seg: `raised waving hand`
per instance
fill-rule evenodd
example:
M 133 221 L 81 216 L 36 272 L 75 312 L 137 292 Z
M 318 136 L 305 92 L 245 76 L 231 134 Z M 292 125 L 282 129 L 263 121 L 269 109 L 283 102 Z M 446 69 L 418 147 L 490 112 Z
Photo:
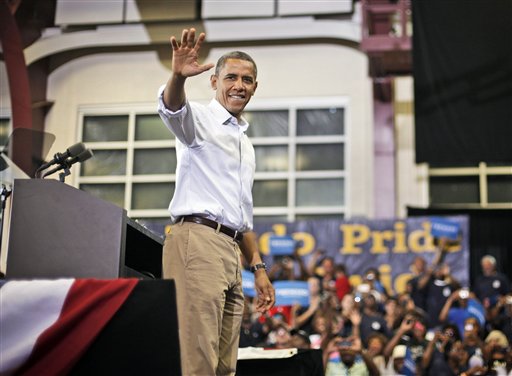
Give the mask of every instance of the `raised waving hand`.
M 199 53 L 200 48 L 206 37 L 205 33 L 200 33 L 196 41 L 196 30 L 193 28 L 189 29 L 183 29 L 181 39 L 179 43 L 174 35 L 170 39 L 173 52 L 172 57 L 172 68 L 173 74 L 185 77 L 191 77 L 202 73 L 214 67 L 214 64 L 210 63 L 201 65 L 198 61 Z

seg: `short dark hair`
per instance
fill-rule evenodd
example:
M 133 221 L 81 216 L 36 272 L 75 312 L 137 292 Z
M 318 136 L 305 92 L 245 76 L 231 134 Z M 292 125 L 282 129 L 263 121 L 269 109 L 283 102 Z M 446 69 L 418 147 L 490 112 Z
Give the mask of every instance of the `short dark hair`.
M 311 342 L 309 336 L 306 331 L 299 329 L 291 329 L 290 331 L 290 335 L 292 336 L 296 335 L 302 338 L 307 344 L 311 345 Z
M 220 57 L 217 62 L 215 70 L 215 75 L 218 76 L 220 72 L 220 70 L 224 67 L 226 60 L 231 59 L 235 59 L 247 61 L 251 63 L 253 63 L 252 64 L 254 68 L 254 74 L 256 78 L 257 76 L 257 67 L 255 62 L 252 58 L 251 56 L 244 52 L 240 51 L 233 51 L 225 54 Z

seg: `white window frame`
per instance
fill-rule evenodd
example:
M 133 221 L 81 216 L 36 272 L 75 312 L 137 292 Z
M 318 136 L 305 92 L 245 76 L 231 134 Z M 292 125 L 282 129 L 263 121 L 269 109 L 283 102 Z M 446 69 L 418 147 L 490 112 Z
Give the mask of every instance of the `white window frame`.
M 268 172 L 256 172 L 254 180 L 287 180 L 288 190 L 287 207 L 254 207 L 254 216 L 286 216 L 288 221 L 294 221 L 298 215 L 342 215 L 346 217 L 350 216 L 350 193 L 348 180 L 350 176 L 350 102 L 348 97 L 323 97 L 319 98 L 299 98 L 253 99 L 246 108 L 247 111 L 284 110 L 288 111 L 289 117 L 288 137 L 250 137 L 254 146 L 267 145 L 287 145 L 288 149 L 289 167 L 288 171 Z M 107 116 L 111 115 L 128 116 L 128 140 L 116 142 L 87 142 L 86 146 L 94 150 L 126 150 L 126 174 L 118 176 L 80 176 L 80 165 L 77 166 L 77 172 L 72 181 L 73 186 L 78 187 L 82 184 L 110 184 L 121 183 L 125 185 L 124 206 L 129 217 L 138 218 L 164 218 L 169 216 L 168 208 L 156 209 L 131 210 L 132 185 L 136 183 L 176 183 L 176 174 L 132 175 L 134 152 L 137 148 L 175 148 L 176 140 L 134 141 L 135 121 L 137 115 L 156 115 L 156 103 L 146 104 L 129 105 L 90 105 L 78 107 L 77 135 L 78 141 L 82 140 L 84 121 L 85 116 Z M 296 180 L 303 178 L 343 178 L 344 205 L 314 206 L 303 207 L 295 206 L 296 192 Z M 335 143 L 344 145 L 344 171 L 295 171 L 296 148 L 298 144 L 309 144 Z M 344 108 L 344 134 L 340 136 L 296 136 L 296 110 L 318 109 L 331 107 Z
M 89 142 L 85 143 L 87 147 L 96 150 L 126 150 L 127 154 L 126 159 L 126 174 L 117 176 L 80 176 L 80 165 L 74 181 L 74 186 L 78 188 L 82 184 L 107 184 L 120 183 L 125 184 L 124 207 L 127 211 L 127 216 L 135 218 L 151 218 L 168 217 L 169 215 L 167 208 L 157 209 L 131 210 L 132 192 L 132 185 L 136 183 L 174 183 L 176 179 L 176 174 L 159 174 L 137 175 L 133 175 L 133 168 L 134 150 L 138 148 L 154 149 L 165 148 L 175 148 L 176 144 L 175 140 L 134 141 L 136 116 L 143 115 L 157 115 L 155 102 L 150 104 L 130 105 L 112 105 L 80 106 L 78 112 L 78 135 L 79 141 L 81 141 L 83 132 L 84 120 L 85 116 L 107 116 L 111 115 L 128 116 L 128 140 L 116 142 Z M 162 122 L 162 127 L 166 126 Z
M 445 177 L 468 176 L 478 177 L 479 202 L 475 203 L 462 203 L 442 204 L 430 203 L 430 207 L 443 208 L 456 208 L 491 209 L 512 209 L 512 203 L 502 202 L 491 203 L 488 199 L 488 178 L 494 176 L 512 175 L 512 166 L 489 166 L 484 162 L 480 162 L 478 166 L 472 167 L 428 168 L 428 177 Z M 430 190 L 430 183 L 427 182 L 428 187 Z
M 288 221 L 294 221 L 298 215 L 329 215 L 338 214 L 349 217 L 349 208 L 350 196 L 348 180 L 350 175 L 349 169 L 350 163 L 350 144 L 349 140 L 350 126 L 349 101 L 348 97 L 320 97 L 316 98 L 296 98 L 252 99 L 246 109 L 247 111 L 284 110 L 288 111 L 289 121 L 288 137 L 251 137 L 251 141 L 254 146 L 267 145 L 288 145 L 288 159 L 289 170 L 280 172 L 256 172 L 254 180 L 288 180 L 288 201 L 286 207 L 254 207 L 254 216 L 286 216 Z M 303 178 L 343 178 L 344 200 L 345 205 L 314 206 L 303 207 L 295 206 L 296 194 L 296 180 Z M 308 144 L 326 143 L 342 143 L 344 147 L 344 171 L 295 171 L 296 149 L 298 144 Z M 296 116 L 297 110 L 317 109 L 335 107 L 344 109 L 344 134 L 340 136 L 296 136 Z

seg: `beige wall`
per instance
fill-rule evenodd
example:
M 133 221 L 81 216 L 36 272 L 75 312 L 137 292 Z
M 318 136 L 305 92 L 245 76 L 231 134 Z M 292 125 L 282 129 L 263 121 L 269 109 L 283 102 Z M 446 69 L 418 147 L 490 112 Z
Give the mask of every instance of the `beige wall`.
M 348 47 L 331 44 L 304 44 L 266 47 L 231 46 L 229 50 L 242 49 L 252 55 L 258 65 L 258 78 L 259 84 L 255 99 L 304 98 L 343 96 L 349 99 L 349 123 L 347 127 L 350 151 L 347 168 L 350 174 L 347 203 L 349 216 L 372 216 L 372 203 L 373 170 L 372 101 L 371 81 L 368 77 L 367 58 L 363 53 Z M 48 79 L 48 99 L 56 101 L 47 117 L 46 130 L 58 136 L 51 153 L 61 151 L 71 144 L 79 140 L 77 120 L 78 108 L 88 105 L 110 105 L 132 103 L 136 105 L 154 105 L 158 87 L 166 81 L 170 74 L 168 59 L 161 62 L 157 53 L 151 52 L 107 53 L 86 56 L 70 61 L 53 72 Z M 189 98 L 196 100 L 207 100 L 213 96 L 208 80 L 209 74 L 187 80 L 187 91 Z M 227 49 L 212 49 L 205 60 L 215 62 Z M 171 56 L 164 51 L 161 56 Z
M 11 114 L 11 103 L 10 98 L 8 81 L 6 67 L 4 62 L 0 60 L 0 116 L 6 116 Z
M 407 215 L 406 210 L 406 206 L 424 207 L 428 206 L 428 171 L 426 165 L 417 165 L 415 162 L 414 111 L 413 107 L 414 103 L 413 77 L 395 77 L 394 85 L 395 121 L 396 149 L 396 169 L 397 205 L 396 212 L 397 216 L 404 217 Z

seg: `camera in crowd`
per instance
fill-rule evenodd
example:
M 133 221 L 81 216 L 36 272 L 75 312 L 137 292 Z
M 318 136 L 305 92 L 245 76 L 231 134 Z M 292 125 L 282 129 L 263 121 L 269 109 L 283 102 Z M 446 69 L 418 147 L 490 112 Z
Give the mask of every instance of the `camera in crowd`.
M 461 290 L 460 288 L 459 295 L 460 299 L 468 299 L 469 297 L 469 289 L 467 288 L 462 288 Z

